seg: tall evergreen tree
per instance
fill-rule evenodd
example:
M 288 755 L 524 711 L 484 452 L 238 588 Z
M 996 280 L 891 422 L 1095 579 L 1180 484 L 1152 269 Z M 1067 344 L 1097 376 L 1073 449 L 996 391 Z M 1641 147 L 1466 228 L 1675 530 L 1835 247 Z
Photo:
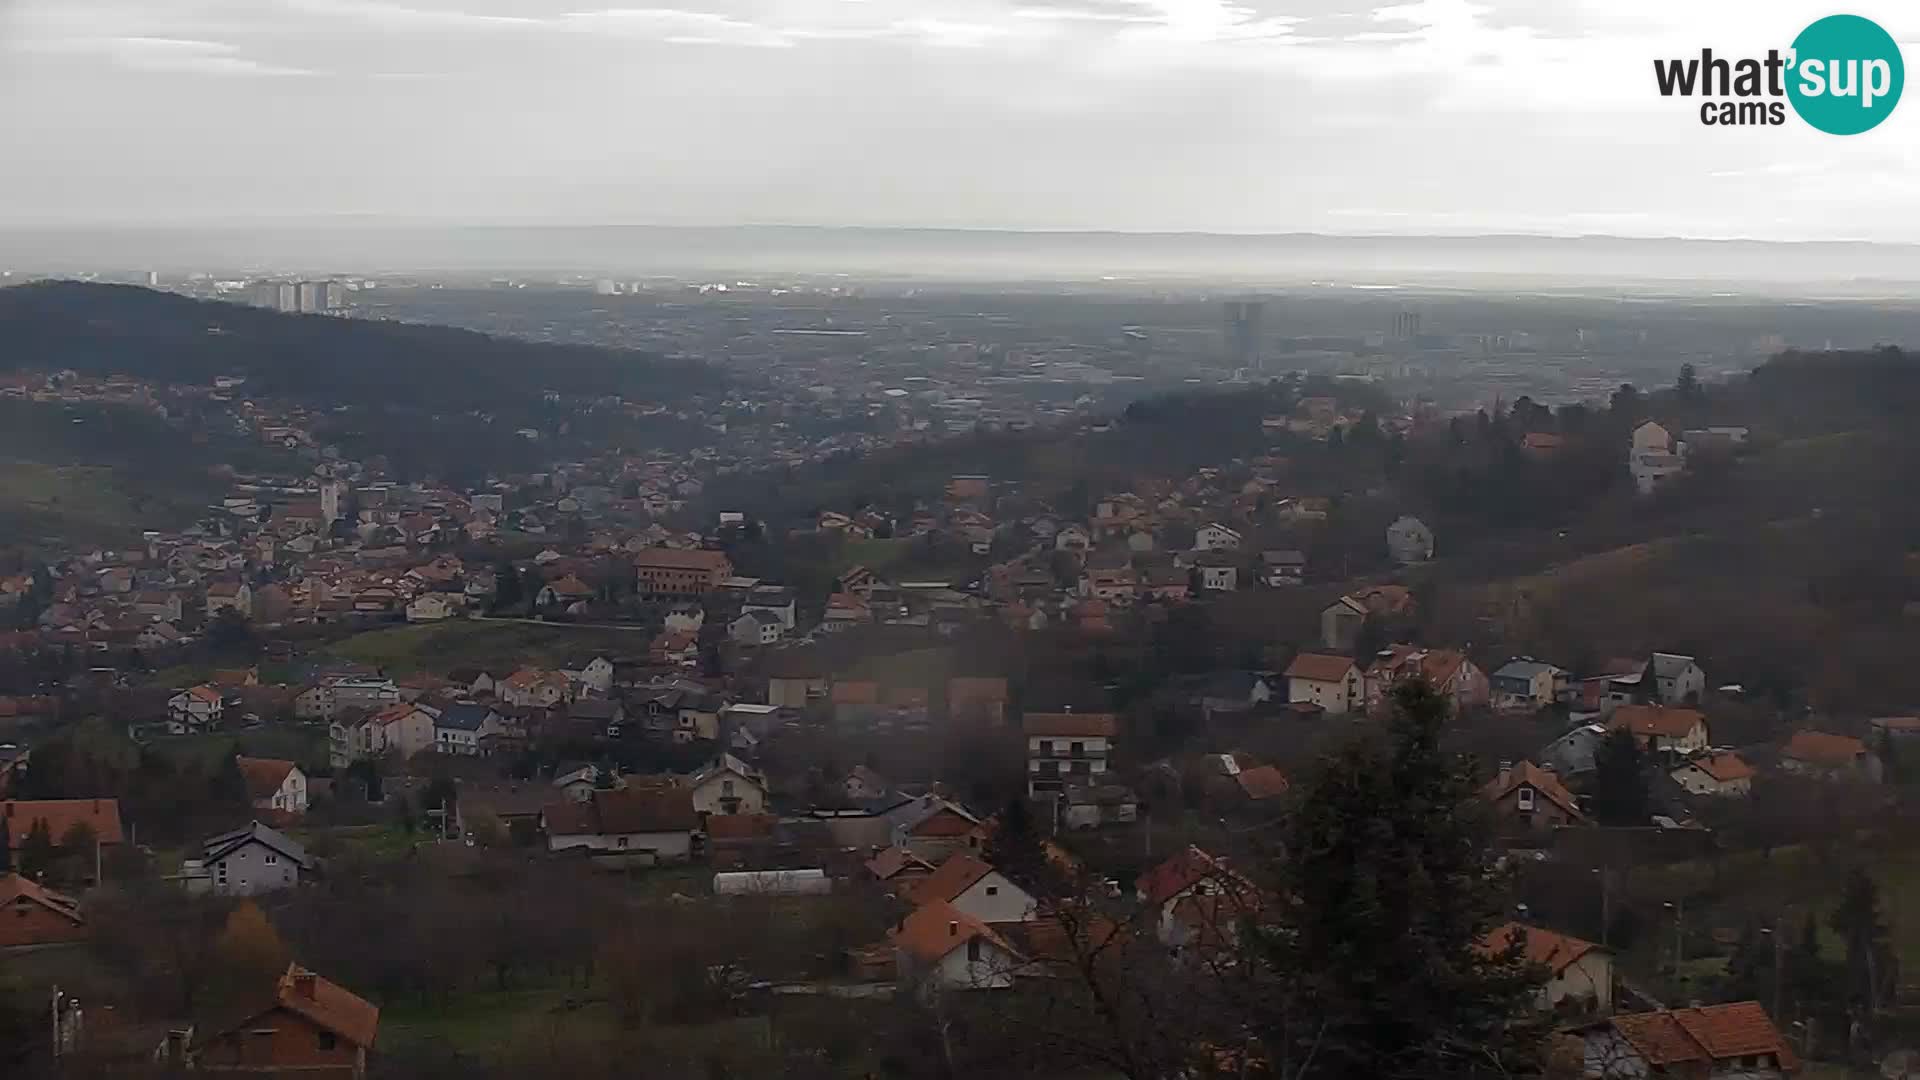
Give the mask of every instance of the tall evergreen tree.
M 1281 1058 L 1279 1075 L 1339 1077 L 1439 1077 L 1521 1069 L 1537 1059 L 1543 1036 L 1527 1018 L 1536 983 L 1511 950 L 1488 952 L 1481 943 L 1503 919 L 1504 888 L 1485 856 L 1489 834 L 1474 797 L 1480 784 L 1471 760 L 1438 748 L 1449 701 L 1418 679 L 1394 690 L 1394 715 L 1385 736 L 1357 736 L 1330 755 L 1307 780 L 1286 833 L 1286 857 L 1275 867 L 1283 906 L 1262 937 L 1267 946 L 1266 967 L 1277 982 L 1263 1026 L 1266 1045 Z
M 1626 730 L 1615 730 L 1607 735 L 1596 749 L 1594 763 L 1593 811 L 1600 824 L 1614 826 L 1645 826 L 1651 811 L 1651 799 L 1645 769 L 1644 757 L 1634 736 Z
M 57 849 L 47 821 L 43 818 L 35 820 L 21 848 L 19 864 L 19 872 L 30 879 L 39 880 L 53 869 L 57 856 Z
M 1829 919 L 1829 926 L 1840 936 L 1846 947 L 1846 992 L 1850 1002 L 1867 1008 L 1870 1013 L 1878 1011 L 1894 981 L 1894 958 L 1888 943 L 1889 932 L 1882 913 L 1878 886 L 1864 868 L 1856 866 L 1847 875 L 1839 902 Z

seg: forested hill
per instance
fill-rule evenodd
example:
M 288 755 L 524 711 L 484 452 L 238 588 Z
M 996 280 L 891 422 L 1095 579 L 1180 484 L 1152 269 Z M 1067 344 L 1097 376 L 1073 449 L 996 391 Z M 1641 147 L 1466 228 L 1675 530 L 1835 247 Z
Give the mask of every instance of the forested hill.
M 136 287 L 68 282 L 41 282 L 0 290 L 0 368 L 118 373 L 165 382 L 206 383 L 218 375 L 245 375 L 251 390 L 270 395 L 440 410 L 501 410 L 540 401 L 545 391 L 592 397 L 615 395 L 637 400 L 673 400 L 723 388 L 725 375 L 703 364 L 614 349 L 529 342 L 443 327 L 288 314 L 231 304 L 196 300 Z

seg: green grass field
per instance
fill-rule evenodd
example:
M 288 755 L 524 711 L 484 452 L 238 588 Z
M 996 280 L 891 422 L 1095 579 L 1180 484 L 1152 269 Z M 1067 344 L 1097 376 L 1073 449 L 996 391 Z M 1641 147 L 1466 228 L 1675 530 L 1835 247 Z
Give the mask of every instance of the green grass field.
M 150 745 L 155 751 L 166 756 L 179 765 L 207 768 L 223 758 L 238 753 L 246 756 L 285 759 L 311 766 L 324 762 L 327 755 L 326 734 L 323 728 L 275 724 L 248 731 L 210 733 L 184 736 L 155 738 Z
M 0 521 L 11 531 L 30 536 L 49 535 L 89 540 L 110 541 L 135 537 L 157 507 L 141 497 L 123 490 L 113 469 L 94 466 L 58 466 L 14 459 L 0 462 Z
M 324 652 L 347 661 L 378 667 L 392 674 L 445 671 L 454 667 L 480 667 L 503 674 L 525 665 L 550 666 L 573 657 L 600 654 L 620 656 L 644 653 L 650 640 L 643 632 L 505 622 L 453 621 L 388 627 L 357 634 L 328 646 Z

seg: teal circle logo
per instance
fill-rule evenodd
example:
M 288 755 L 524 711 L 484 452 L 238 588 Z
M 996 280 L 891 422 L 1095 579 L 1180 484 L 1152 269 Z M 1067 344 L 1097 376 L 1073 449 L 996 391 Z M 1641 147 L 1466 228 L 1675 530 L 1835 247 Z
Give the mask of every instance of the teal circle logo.
M 1856 15 L 1832 15 L 1812 23 L 1793 41 L 1794 61 L 1787 93 L 1795 112 L 1810 125 L 1828 134 L 1851 135 L 1871 130 L 1891 114 L 1900 97 L 1904 82 L 1904 67 L 1898 44 L 1875 22 Z

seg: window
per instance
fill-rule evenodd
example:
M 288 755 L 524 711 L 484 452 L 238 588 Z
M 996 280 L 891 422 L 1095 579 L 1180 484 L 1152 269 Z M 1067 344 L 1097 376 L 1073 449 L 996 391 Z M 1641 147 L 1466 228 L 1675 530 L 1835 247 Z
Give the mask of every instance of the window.
M 988 885 L 985 891 L 987 896 L 997 896 L 999 891 L 998 886 Z
M 1517 807 L 1523 811 L 1532 811 L 1535 807 L 1535 793 L 1533 788 L 1524 786 L 1517 789 Z
M 330 1031 L 320 1031 L 317 1040 L 318 1049 L 322 1051 L 333 1051 L 337 1045 L 337 1035 Z
M 1079 756 L 1085 753 L 1085 743 L 1076 741 L 1070 744 L 1070 752 L 1075 756 Z
M 977 937 L 969 940 L 967 944 L 967 958 L 969 962 L 974 963 L 980 962 L 982 958 L 982 951 L 981 940 Z
M 1053 753 L 1054 743 L 1050 740 L 1041 740 L 1040 745 L 1040 752 L 1044 755 L 1049 755 Z
M 722 781 L 722 793 L 723 797 L 732 797 L 735 793 L 735 785 L 732 779 L 727 779 Z
M 278 857 L 276 853 L 267 853 L 264 858 L 265 865 L 272 866 L 277 865 Z
M 616 839 L 616 847 L 624 849 L 628 846 L 629 841 L 628 837 L 623 836 Z

